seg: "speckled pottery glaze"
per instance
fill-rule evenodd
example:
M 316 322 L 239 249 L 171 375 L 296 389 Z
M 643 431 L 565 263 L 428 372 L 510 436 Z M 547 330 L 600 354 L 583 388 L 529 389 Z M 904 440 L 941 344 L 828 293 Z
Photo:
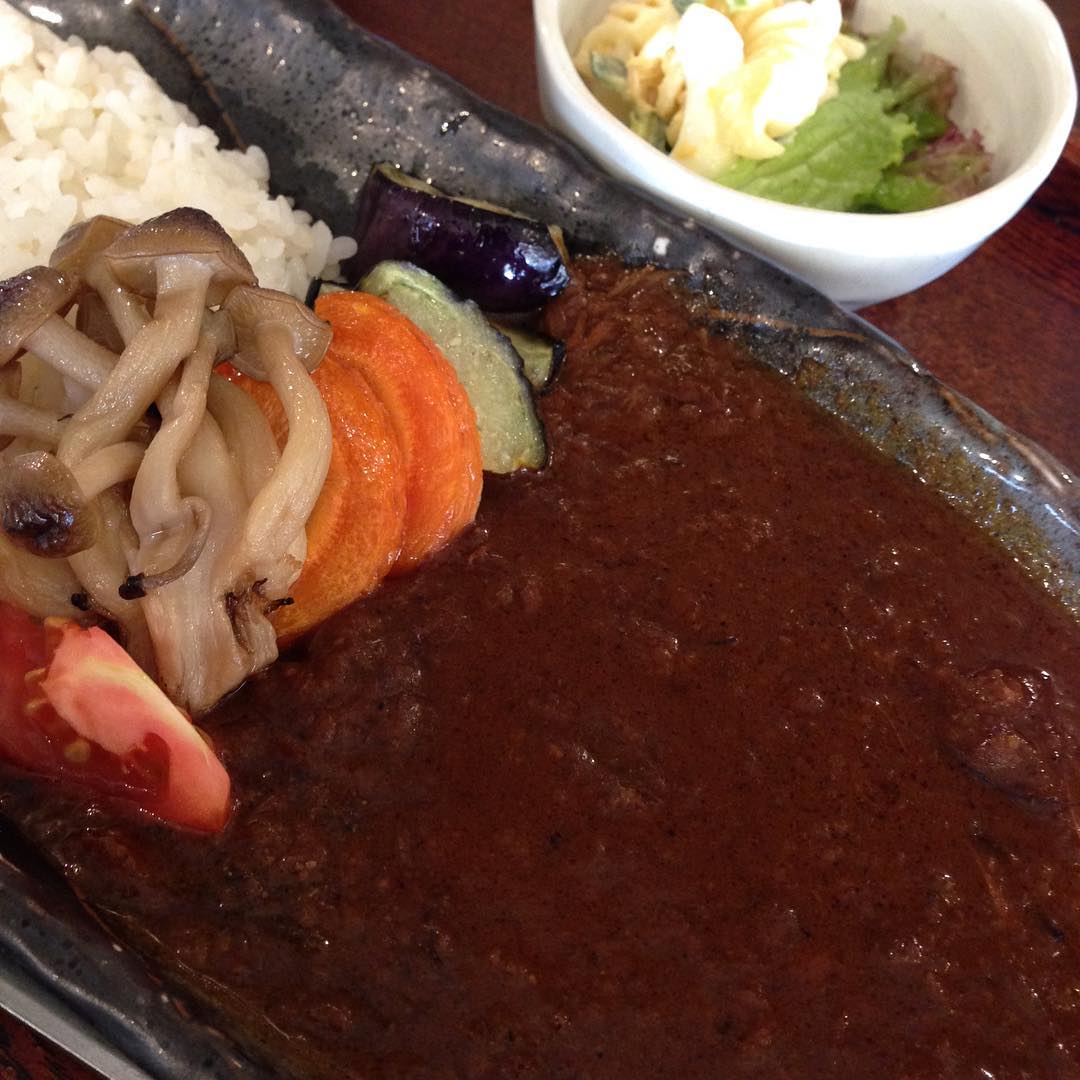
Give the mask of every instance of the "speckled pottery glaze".
M 356 26 L 329 4 L 313 0 L 163 0 L 154 4 L 49 0 L 61 32 L 132 51 L 172 94 L 218 130 L 226 144 L 258 143 L 269 156 L 275 189 L 344 233 L 351 225 L 356 194 L 371 164 L 387 159 L 453 193 L 479 196 L 564 227 L 574 253 L 612 249 L 626 260 L 686 270 L 701 295 L 701 313 L 717 333 L 731 336 L 920 477 L 1001 543 L 1037 581 L 1076 614 L 1080 609 L 1080 513 L 1075 482 L 1054 459 L 927 374 L 901 347 L 801 283 L 697 226 L 663 211 L 601 174 L 564 142 L 476 98 L 459 85 Z M 15 966 L 90 1022 L 103 1037 L 154 1077 L 260 1075 L 222 1036 L 178 1007 L 134 957 L 115 946 L 38 866 L 28 871 L 0 859 L 0 968 Z

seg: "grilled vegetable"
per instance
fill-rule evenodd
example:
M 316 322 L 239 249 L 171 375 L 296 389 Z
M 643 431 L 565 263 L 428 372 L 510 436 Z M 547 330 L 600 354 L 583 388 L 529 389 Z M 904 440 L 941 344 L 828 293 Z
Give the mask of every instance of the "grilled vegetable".
M 358 278 L 383 260 L 407 260 L 433 274 L 461 296 L 475 301 L 486 310 L 503 312 L 533 310 L 560 293 L 570 279 L 561 255 L 561 239 L 555 229 L 489 204 L 450 196 L 388 164 L 375 165 L 360 195 L 356 229 L 358 252 L 351 265 Z
M 430 273 L 405 262 L 381 262 L 361 281 L 360 288 L 391 303 L 430 337 L 453 366 L 476 414 L 484 470 L 505 474 L 520 468 L 540 468 L 547 462 L 547 446 L 544 430 L 535 410 L 531 388 L 523 373 L 522 360 L 507 338 L 492 327 L 474 302 L 460 299 Z
M 523 363 L 523 373 L 536 392 L 542 393 L 547 389 L 561 365 L 566 353 L 565 343 L 519 328 L 493 322 L 492 325 L 501 333 L 508 337 L 521 358 Z
M 396 563 L 401 547 L 406 505 L 406 475 L 400 449 L 385 409 L 365 379 L 339 358 L 336 336 L 325 358 L 312 375 L 331 417 L 332 447 L 328 474 L 306 528 L 307 547 L 302 572 L 289 591 L 290 603 L 273 608 L 272 620 L 279 642 L 293 640 L 340 609 L 376 588 Z M 284 445 L 289 430 L 285 413 L 270 385 L 230 372 L 228 377 L 248 393 L 267 418 L 275 437 Z
M 330 323 L 335 334 L 327 358 L 362 377 L 384 407 L 401 451 L 405 491 L 404 525 L 400 552 L 390 573 L 406 572 L 430 557 L 473 521 L 482 493 L 482 464 L 478 427 L 472 407 L 452 365 L 416 325 L 388 302 L 364 292 L 338 292 L 319 297 L 316 312 Z

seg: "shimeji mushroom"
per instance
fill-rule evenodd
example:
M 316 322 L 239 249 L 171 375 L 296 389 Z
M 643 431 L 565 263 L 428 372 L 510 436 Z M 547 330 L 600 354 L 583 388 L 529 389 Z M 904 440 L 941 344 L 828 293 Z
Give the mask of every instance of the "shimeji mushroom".
M 83 587 L 82 606 L 115 623 L 121 631 L 123 643 L 128 652 L 147 673 L 156 678 L 158 666 L 144 611 L 138 603 L 124 598 L 120 593 L 134 553 L 137 549 L 137 538 L 131 525 L 126 498 L 118 487 L 101 492 L 97 500 L 103 523 L 100 541 L 92 547 L 70 557 L 69 564 Z
M 96 240 L 81 238 L 85 249 L 79 253 L 87 280 L 100 291 L 126 345 L 107 376 L 67 424 L 57 449 L 57 457 L 74 471 L 97 454 L 129 438 L 151 404 L 163 396 L 179 365 L 200 349 L 206 307 L 218 304 L 236 283 L 254 280 L 250 265 L 217 223 L 201 211 L 183 208 L 117 233 L 106 247 L 95 253 Z M 142 608 L 135 603 L 147 585 L 166 583 L 194 566 L 208 531 L 207 509 L 198 500 L 186 500 L 184 521 L 170 521 L 168 543 L 157 544 L 151 534 L 142 535 L 130 551 L 109 543 L 81 553 L 73 565 L 95 603 L 136 631 L 143 631 Z M 150 579 L 131 581 L 133 568 L 141 563 L 140 552 L 156 562 Z M 118 523 L 131 528 L 129 519 Z
M 205 542 L 194 564 L 183 576 L 150 591 L 138 602 L 153 638 L 160 682 L 171 698 L 194 713 L 203 712 L 254 672 L 272 663 L 277 656 L 276 635 L 265 617 L 249 634 L 234 619 L 234 603 L 226 587 L 221 584 L 224 568 L 239 540 L 240 527 L 248 502 L 243 485 L 222 431 L 209 413 L 201 419 L 199 431 L 179 463 L 178 476 L 180 488 L 187 496 L 201 498 L 209 510 L 209 526 Z
M 58 445 L 65 427 L 61 417 L 69 402 L 85 399 L 87 390 L 105 379 L 117 357 L 81 334 L 62 317 L 76 289 L 76 279 L 48 267 L 35 267 L 0 284 L 0 439 L 5 447 L 0 472 L 0 513 L 4 527 L 0 540 L 0 597 L 40 617 L 77 614 L 70 598 L 84 589 L 65 558 L 80 548 L 92 546 L 102 530 L 100 517 L 78 479 L 49 452 Z M 142 451 L 126 446 L 104 458 L 92 457 L 82 478 L 95 494 L 104 485 L 133 475 Z
M 230 318 L 219 312 L 207 312 L 195 350 L 184 362 L 181 370 L 158 398 L 162 424 L 147 450 L 133 486 L 130 507 L 132 522 L 141 540 L 134 573 L 125 590 L 128 595 L 139 595 L 176 579 L 191 569 L 205 544 L 209 526 L 209 508 L 204 499 L 181 495 L 178 476 L 179 462 L 196 437 L 206 409 L 212 366 L 235 353 L 235 336 Z
M 143 446 L 125 442 L 102 448 L 71 470 L 50 453 L 40 450 L 11 455 L 0 478 L 0 509 L 6 534 L 36 555 L 65 558 L 96 543 L 99 527 L 91 500 L 104 489 L 133 477 L 142 458 Z M 48 268 L 36 267 L 0 285 L 0 361 L 3 365 L 5 390 L 21 385 L 21 378 L 9 378 L 6 373 L 15 366 L 10 361 L 30 347 L 39 359 L 50 360 L 62 374 L 90 388 L 103 383 L 117 358 L 70 327 L 58 313 L 70 303 L 78 279 Z M 0 398 L 0 435 L 55 447 L 62 440 L 64 425 L 58 416 L 4 394 Z
M 303 564 L 306 526 L 330 465 L 331 434 L 328 414 L 310 374 L 328 347 L 329 327 L 289 296 L 256 288 L 249 264 L 212 217 L 184 207 L 136 227 L 113 219 L 95 219 L 68 232 L 45 267 L 0 285 L 0 441 L 0 503 L 5 527 L 0 536 L 0 595 L 39 616 L 71 613 L 73 606 L 119 626 L 127 648 L 180 705 L 199 713 L 277 657 L 276 635 L 267 614 L 285 599 Z M 289 421 L 286 443 L 280 451 L 265 415 L 244 391 L 212 371 L 226 357 L 249 376 L 271 383 Z M 18 376 L 4 373 L 2 365 L 29 348 Z M 60 316 L 74 303 L 83 334 Z M 70 401 L 68 420 L 49 411 Z M 65 376 L 49 376 L 38 355 Z
M 49 259 L 49 266 L 66 274 L 71 274 L 84 279 L 92 261 L 125 231 L 132 228 L 132 224 L 123 220 L 103 215 L 98 215 L 70 227 L 60 238 Z
M 182 207 L 124 231 L 90 263 L 101 271 L 97 289 L 107 289 L 103 296 L 112 315 L 117 318 L 108 297 L 120 289 L 153 302 L 153 315 L 131 336 L 112 371 L 85 406 L 74 415 L 60 443 L 57 455 L 69 465 L 110 442 L 122 441 L 167 385 L 178 365 L 196 349 L 206 307 L 219 305 L 234 285 L 254 281 L 254 275 L 245 257 L 215 220 L 201 211 Z M 125 325 L 117 324 L 126 340 Z
M 93 546 L 100 536 L 101 526 L 99 515 L 93 499 L 86 496 L 73 473 L 53 455 L 43 450 L 18 455 L 7 461 L 0 475 L 0 516 L 8 538 L 33 554 L 49 558 L 64 558 Z
M 288 294 L 245 286 L 234 289 L 223 308 L 232 317 L 237 337 L 237 350 L 231 362 L 249 377 L 269 382 L 283 405 L 288 425 L 288 436 L 279 461 L 264 487 L 255 495 L 244 523 L 241 543 L 234 553 L 232 580 L 262 581 L 264 596 L 282 596 L 301 569 L 289 566 L 288 551 L 302 535 L 329 468 L 332 439 L 330 420 L 321 396 L 310 375 L 328 349 L 332 333 L 328 325 Z
M 112 486 L 134 478 L 144 455 L 144 447 L 137 443 L 124 442 L 105 447 L 91 455 L 71 471 L 48 451 L 32 451 L 9 458 L 0 477 L 0 511 L 4 530 L 12 541 L 39 556 L 66 558 L 93 545 L 100 535 L 100 524 L 94 504 L 95 497 Z
M 330 465 L 331 433 L 327 411 L 309 372 L 321 359 L 331 338 L 328 326 L 288 295 L 240 285 L 231 292 L 222 309 L 235 327 L 238 347 L 231 361 L 246 374 L 270 382 L 281 400 L 290 429 L 279 457 L 264 417 L 243 393 L 212 378 L 210 389 L 223 424 L 206 414 L 177 471 L 182 490 L 206 500 L 210 523 L 205 546 L 192 568 L 182 577 L 151 592 L 142 601 L 160 665 L 160 677 L 172 697 L 196 712 L 206 709 L 245 678 L 277 658 L 276 634 L 266 614 L 285 596 L 301 570 L 305 541 L 304 529 Z
M 117 356 L 73 328 L 61 315 L 72 303 L 77 287 L 77 278 L 47 267 L 34 267 L 0 283 L 0 367 L 5 366 L 24 351 L 30 351 L 67 377 L 85 387 L 97 387 L 111 371 Z
M 121 333 L 104 300 L 88 278 L 95 275 L 96 257 L 122 233 L 131 227 L 131 223 L 112 217 L 99 215 L 71 227 L 62 235 L 49 259 L 50 266 L 68 275 L 74 275 L 84 283 L 77 293 L 76 328 L 88 337 L 116 353 L 121 352 L 126 343 L 148 318 L 141 300 L 122 289 L 105 283 L 117 312 L 118 319 L 129 332 L 126 338 Z

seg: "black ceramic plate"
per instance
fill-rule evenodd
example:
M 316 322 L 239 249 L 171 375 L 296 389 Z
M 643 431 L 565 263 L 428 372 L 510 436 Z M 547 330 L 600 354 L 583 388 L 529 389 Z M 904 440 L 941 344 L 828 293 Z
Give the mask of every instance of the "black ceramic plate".
M 761 359 L 923 478 L 1003 544 L 1031 574 L 1076 613 L 1080 608 L 1080 562 L 1075 485 L 1053 459 L 926 374 L 903 349 L 799 282 L 690 223 L 671 216 L 605 177 L 561 141 L 475 98 L 463 88 L 352 24 L 329 4 L 313 0 L 162 0 L 151 5 L 113 0 L 49 0 L 48 9 L 62 16 L 61 31 L 132 51 L 174 97 L 185 101 L 229 142 L 255 142 L 267 151 L 276 188 L 342 233 L 351 226 L 353 198 L 371 163 L 387 159 L 449 191 L 480 196 L 565 227 L 573 250 L 613 250 L 630 262 L 654 261 L 654 250 L 666 250 L 662 264 L 687 270 L 710 301 L 716 331 L 736 337 Z M 147 1072 L 164 1077 L 258 1075 L 211 1027 L 189 1018 L 134 957 L 114 947 L 41 865 L 17 870 L 22 855 L 0 865 L 0 969 L 17 967 L 42 989 L 64 1001 Z

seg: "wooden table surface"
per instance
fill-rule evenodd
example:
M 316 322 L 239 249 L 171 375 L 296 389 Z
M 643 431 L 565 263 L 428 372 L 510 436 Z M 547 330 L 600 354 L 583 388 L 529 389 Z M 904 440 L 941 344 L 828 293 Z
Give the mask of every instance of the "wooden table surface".
M 913 294 L 863 310 L 865 317 L 909 348 L 936 375 L 1051 451 L 1076 474 L 1080 471 L 1080 133 L 1076 126 L 1061 162 L 1024 210 L 978 251 L 950 273 Z M 444 0 L 439 4 L 386 0 L 337 0 L 360 23 L 447 72 L 483 96 L 535 122 L 542 123 L 535 83 L 530 0 Z M 46 1077 L 87 1080 L 92 1074 L 0 1011 L 0 1080 Z M 1075 61 L 1080 53 L 1080 0 L 1048 0 L 1065 28 Z

